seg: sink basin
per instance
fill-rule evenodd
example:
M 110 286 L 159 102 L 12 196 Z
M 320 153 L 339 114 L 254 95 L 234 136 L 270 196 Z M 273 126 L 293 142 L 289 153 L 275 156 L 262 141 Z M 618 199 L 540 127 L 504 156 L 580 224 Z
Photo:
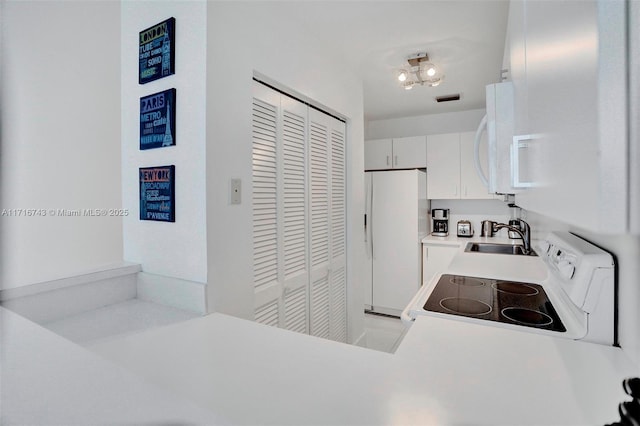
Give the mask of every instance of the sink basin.
M 496 254 L 517 255 L 527 255 L 524 253 L 523 246 L 519 245 L 504 244 L 490 243 L 474 243 L 472 242 L 467 244 L 465 248 L 465 252 L 486 253 Z M 537 256 L 532 249 L 528 255 Z

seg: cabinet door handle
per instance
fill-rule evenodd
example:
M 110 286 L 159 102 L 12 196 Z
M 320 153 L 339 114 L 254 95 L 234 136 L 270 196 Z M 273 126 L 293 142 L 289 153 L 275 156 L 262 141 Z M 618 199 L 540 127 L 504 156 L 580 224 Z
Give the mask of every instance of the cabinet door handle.
M 390 156 L 387 155 L 386 158 L 386 165 L 389 166 L 390 164 Z
M 396 154 L 394 157 L 394 165 L 397 166 L 398 164 L 398 157 Z

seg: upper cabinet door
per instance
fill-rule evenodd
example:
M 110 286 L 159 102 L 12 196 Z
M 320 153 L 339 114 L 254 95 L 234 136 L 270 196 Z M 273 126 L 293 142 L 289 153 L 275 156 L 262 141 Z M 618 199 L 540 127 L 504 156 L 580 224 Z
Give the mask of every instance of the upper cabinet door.
M 392 168 L 393 153 L 392 148 L 392 139 L 379 139 L 373 140 L 365 141 L 365 170 L 384 170 Z
M 451 134 L 431 135 L 427 137 L 427 193 L 429 199 L 460 199 L 460 133 L 453 133 Z
M 427 164 L 427 159 L 426 136 L 415 136 L 415 137 L 393 138 L 393 168 L 398 169 L 404 169 L 425 168 Z
M 515 95 L 516 136 L 512 152 L 518 180 L 529 186 L 515 197 L 517 204 L 524 208 L 591 231 L 622 234 L 628 230 L 628 182 L 627 91 L 626 2 L 585 0 L 567 2 L 511 1 L 510 43 L 512 72 Z M 521 24 L 522 31 L 514 31 Z
M 527 100 L 526 55 L 525 20 L 525 4 L 524 0 L 512 0 L 509 5 L 508 30 L 508 39 L 505 44 L 508 49 L 508 70 L 509 68 L 508 77 L 512 81 L 514 88 L 514 131 L 518 134 L 524 134 L 528 132 L 528 124 L 527 120 L 528 114 Z
M 460 199 L 494 199 L 494 195 L 489 193 L 487 188 L 480 179 L 476 171 L 474 160 L 474 152 L 475 132 L 466 132 L 460 134 L 460 174 L 461 188 Z M 483 170 L 487 173 L 488 169 L 488 153 L 486 131 L 480 142 L 480 162 Z

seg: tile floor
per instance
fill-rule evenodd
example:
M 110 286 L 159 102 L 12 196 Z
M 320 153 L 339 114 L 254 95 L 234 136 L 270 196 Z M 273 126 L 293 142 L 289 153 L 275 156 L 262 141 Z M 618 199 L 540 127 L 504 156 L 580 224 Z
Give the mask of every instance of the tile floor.
M 42 326 L 61 336 L 78 344 L 85 346 L 116 336 L 131 334 L 152 328 L 171 324 L 197 317 L 198 314 L 144 301 L 139 299 L 132 299 L 124 302 L 107 306 L 52 322 L 42 324 Z
M 83 346 L 89 346 L 113 337 L 136 333 L 152 328 L 171 324 L 198 317 L 198 314 L 136 299 L 132 299 L 121 303 L 115 304 L 41 325 L 57 334 Z M 365 339 L 359 345 L 371 349 L 391 353 L 395 352 L 407 330 L 398 318 L 366 313 L 365 318 Z
M 372 349 L 385 352 L 394 353 L 406 333 L 407 329 L 398 318 L 366 313 L 365 316 L 365 341 L 363 346 Z

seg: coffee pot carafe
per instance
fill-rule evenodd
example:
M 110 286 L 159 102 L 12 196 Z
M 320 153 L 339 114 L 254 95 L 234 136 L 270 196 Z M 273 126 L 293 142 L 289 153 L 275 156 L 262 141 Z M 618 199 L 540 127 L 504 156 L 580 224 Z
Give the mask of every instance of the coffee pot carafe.
M 437 236 L 448 236 L 449 222 L 449 209 L 432 209 L 432 235 Z

